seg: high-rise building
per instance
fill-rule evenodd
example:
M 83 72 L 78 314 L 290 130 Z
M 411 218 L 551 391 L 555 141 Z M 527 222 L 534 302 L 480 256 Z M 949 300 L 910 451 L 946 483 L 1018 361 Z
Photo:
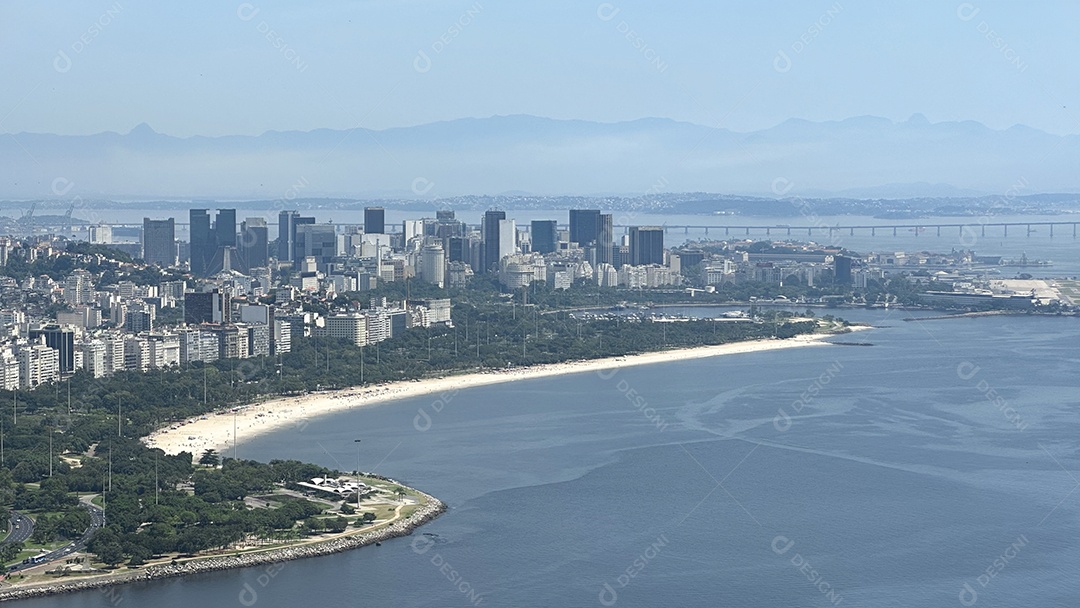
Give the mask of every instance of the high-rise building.
M 265 218 L 247 218 L 241 225 L 241 232 L 239 244 L 240 254 L 246 269 L 266 267 L 268 263 L 269 252 L 268 247 L 268 228 Z
M 613 218 L 612 214 L 599 214 L 598 229 L 596 241 L 596 264 L 613 264 Z
M 44 384 L 55 381 L 59 379 L 59 351 L 42 344 L 32 344 L 21 347 L 16 355 L 20 370 L 20 389 L 32 389 Z
M 105 224 L 97 224 L 88 227 L 88 239 L 91 244 L 112 244 L 112 229 L 111 225 Z
M 176 266 L 176 255 L 175 224 L 174 217 L 162 220 L 153 220 L 149 218 L 144 218 L 142 231 L 143 259 L 148 264 L 154 264 L 164 268 Z
M 278 223 L 277 252 L 276 258 L 280 261 L 291 261 L 292 257 L 295 219 L 298 215 L 298 212 L 294 210 L 284 210 L 279 212 Z
M 510 255 L 514 255 L 518 252 L 517 245 L 517 237 L 516 224 L 515 220 L 508 220 L 504 219 L 499 221 L 499 251 L 498 260 Z
M 629 230 L 629 243 L 630 264 L 636 266 L 652 264 L 663 264 L 664 230 L 661 226 L 632 226 Z
M 236 209 L 219 209 L 215 217 L 214 230 L 215 240 L 217 248 L 224 247 L 237 247 L 237 234 Z
M 353 345 L 362 346 L 367 342 L 367 321 L 365 316 L 357 313 L 326 316 L 324 327 L 316 327 L 315 336 L 343 339 L 350 341 Z
M 289 259 L 292 263 L 294 268 L 297 268 L 302 260 L 306 257 L 305 250 L 305 244 L 298 235 L 303 226 L 314 225 L 316 221 L 314 217 L 297 216 L 292 217 L 291 233 L 290 240 L 292 249 Z
M 577 243 L 580 247 L 585 247 L 596 242 L 598 238 L 600 219 L 601 214 L 599 210 L 569 210 L 569 223 L 570 241 Z
M 852 258 L 840 255 L 834 256 L 834 273 L 836 284 L 851 284 L 853 279 L 852 270 Z
M 421 278 L 426 282 L 434 284 L 440 288 L 445 287 L 445 268 L 446 264 L 445 253 L 441 245 L 435 244 L 426 246 L 421 250 Z
M 532 251 L 543 254 L 552 253 L 556 250 L 557 238 L 557 222 L 554 220 L 532 220 L 530 230 L 532 245 Z
M 481 230 L 482 234 L 482 246 L 480 260 L 481 267 L 479 271 L 484 273 L 489 272 L 496 266 L 500 258 L 500 223 L 506 219 L 505 212 L 500 210 L 489 210 L 484 213 Z
M 76 269 L 66 278 L 64 283 L 63 294 L 65 302 L 72 306 L 91 303 L 94 297 L 93 286 L 93 278 L 91 274 L 83 269 Z
M 230 299 L 227 294 L 215 289 L 209 292 L 189 292 L 184 294 L 184 321 L 190 325 L 197 325 L 201 323 L 227 323 L 231 321 Z
M 58 357 L 59 372 L 66 374 L 73 373 L 75 368 L 75 333 L 73 329 L 56 325 L 48 325 L 42 329 L 45 345 L 57 351 Z
M 216 248 L 216 244 L 208 210 L 204 209 L 191 209 L 189 214 L 190 244 L 190 269 L 195 276 L 206 276 L 207 265 Z
M 297 259 L 302 260 L 313 257 L 318 271 L 326 272 L 330 263 L 337 254 L 337 240 L 336 229 L 333 224 L 303 224 L 297 226 L 296 239 L 297 247 L 302 254 Z
M 364 230 L 366 234 L 372 234 L 376 233 L 380 234 L 385 233 L 385 210 L 381 207 L 366 207 L 364 213 Z

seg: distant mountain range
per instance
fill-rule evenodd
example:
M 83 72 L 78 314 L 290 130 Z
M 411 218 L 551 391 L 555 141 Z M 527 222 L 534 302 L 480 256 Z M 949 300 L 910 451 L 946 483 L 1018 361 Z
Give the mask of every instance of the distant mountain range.
M 723 192 L 757 196 L 883 198 L 1025 195 L 1041 192 L 1080 192 L 1080 135 L 1058 136 L 1019 125 L 1000 131 L 972 121 L 931 123 L 919 114 L 901 123 L 870 115 L 823 123 L 794 119 L 765 130 L 744 133 L 654 117 L 613 124 L 516 115 L 463 119 L 402 128 L 268 132 L 258 136 L 172 137 L 141 123 L 127 134 L 108 132 L 85 136 L 21 133 L 0 136 L 0 199 L 165 199 L 269 200 L 319 197 L 364 198 L 436 198 L 470 194 L 613 195 L 682 192 Z

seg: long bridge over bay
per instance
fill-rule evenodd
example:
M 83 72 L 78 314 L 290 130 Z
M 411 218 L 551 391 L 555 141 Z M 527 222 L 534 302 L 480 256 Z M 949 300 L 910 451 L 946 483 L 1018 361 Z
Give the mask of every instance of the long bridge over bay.
M 667 233 L 680 234 L 698 234 L 722 236 L 808 236 L 861 235 L 876 236 L 880 234 L 894 236 L 928 234 L 940 235 L 952 233 L 964 236 L 1030 236 L 1034 234 L 1077 238 L 1080 221 L 988 222 L 975 220 L 969 223 L 943 223 L 925 222 L 894 224 L 846 224 L 827 225 L 822 223 L 799 225 L 776 224 L 664 224 L 659 226 Z M 41 224 L 34 224 L 36 231 L 59 229 L 64 230 L 68 226 Z M 141 228 L 141 223 L 105 223 L 110 226 L 124 228 Z M 334 223 L 346 229 L 362 228 L 364 224 L 350 223 Z M 401 232 L 401 225 L 386 223 L 387 232 Z M 631 225 L 619 224 L 612 227 L 624 233 Z M 177 227 L 187 228 L 188 223 L 176 222 Z M 566 229 L 566 225 L 560 223 L 560 228 Z M 77 224 L 76 228 L 87 226 Z
M 1047 233 L 1050 237 L 1059 236 L 1077 237 L 1077 227 L 1080 221 L 1041 222 L 983 222 L 961 223 L 931 223 L 832 225 L 819 224 L 815 225 L 760 224 L 756 225 L 731 224 L 723 225 L 681 225 L 665 224 L 661 226 L 667 233 L 703 233 L 707 235 L 761 235 L 806 236 L 844 234 L 853 236 L 857 233 L 867 235 L 890 234 L 895 237 L 907 232 L 917 237 L 920 233 L 933 233 L 939 236 L 953 232 L 961 235 L 980 236 L 994 235 L 1008 237 L 1011 229 L 1014 236 L 1020 235 L 1027 236 L 1040 232 Z M 615 228 L 628 228 L 628 226 L 616 224 Z

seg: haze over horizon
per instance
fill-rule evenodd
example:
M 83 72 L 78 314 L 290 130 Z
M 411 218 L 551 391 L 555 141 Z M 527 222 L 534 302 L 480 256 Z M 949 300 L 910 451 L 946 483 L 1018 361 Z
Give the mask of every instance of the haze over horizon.
M 281 1 L 145 6 L 102 0 L 0 7 L 0 61 L 11 84 L 0 91 L 0 156 L 8 170 L 0 182 L 0 198 L 54 198 L 53 180 L 62 176 L 83 196 L 275 198 L 303 177 L 308 196 L 445 196 L 519 191 L 540 194 L 642 193 L 663 179 L 667 190 L 771 195 L 778 175 L 796 181 L 800 194 L 833 193 L 908 184 L 939 184 L 959 192 L 1000 193 L 1023 178 L 1032 192 L 1080 192 L 1074 168 L 1080 161 L 1080 69 L 1068 58 L 1080 55 L 1080 42 L 1070 25 L 1080 20 L 1080 6 L 1064 1 L 1021 6 L 1001 1 L 931 5 L 786 2 L 733 9 L 701 0 L 658 11 L 642 0 L 502 6 L 475 0 L 330 2 L 307 7 Z

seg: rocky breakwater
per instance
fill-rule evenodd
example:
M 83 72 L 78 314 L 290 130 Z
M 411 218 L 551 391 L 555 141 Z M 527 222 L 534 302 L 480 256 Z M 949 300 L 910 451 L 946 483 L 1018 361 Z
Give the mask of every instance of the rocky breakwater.
M 168 564 L 148 566 L 140 570 L 133 570 L 78 580 L 66 580 L 21 587 L 13 587 L 0 590 L 0 601 L 22 599 L 67 593 L 141 581 L 147 581 L 193 574 L 239 568 L 273 565 L 292 560 L 332 554 L 411 534 L 418 527 L 434 519 L 447 510 L 446 504 L 429 495 L 421 493 L 426 498 L 426 503 L 408 517 L 376 530 L 352 533 L 328 540 L 255 552 L 193 558 Z

